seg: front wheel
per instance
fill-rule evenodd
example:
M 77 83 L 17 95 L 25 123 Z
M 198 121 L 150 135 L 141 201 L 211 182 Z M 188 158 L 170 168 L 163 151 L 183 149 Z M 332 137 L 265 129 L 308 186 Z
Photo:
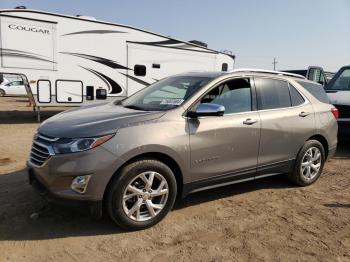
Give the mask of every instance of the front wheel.
M 161 221 L 173 207 L 176 198 L 177 190 L 177 186 L 175 177 L 171 169 L 166 165 L 158 160 L 150 159 L 139 160 L 124 167 L 111 184 L 106 200 L 106 205 L 109 215 L 115 223 L 128 230 L 138 230 L 150 227 Z
M 303 186 L 311 185 L 313 183 L 319 178 L 322 172 L 325 161 L 325 152 L 323 146 L 319 141 L 315 140 L 310 140 L 305 143 L 303 147 L 298 154 L 293 172 L 289 174 L 290 180 L 298 185 Z
M 2 97 L 6 95 L 5 91 L 1 89 L 0 90 L 0 97 Z

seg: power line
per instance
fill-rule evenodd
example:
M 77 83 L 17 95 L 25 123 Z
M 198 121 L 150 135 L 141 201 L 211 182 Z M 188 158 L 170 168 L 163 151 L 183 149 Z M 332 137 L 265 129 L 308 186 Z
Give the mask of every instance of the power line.
M 276 64 L 279 62 L 276 60 L 276 57 L 274 57 L 273 61 L 272 65 L 273 63 L 273 69 L 275 72 L 276 68 Z

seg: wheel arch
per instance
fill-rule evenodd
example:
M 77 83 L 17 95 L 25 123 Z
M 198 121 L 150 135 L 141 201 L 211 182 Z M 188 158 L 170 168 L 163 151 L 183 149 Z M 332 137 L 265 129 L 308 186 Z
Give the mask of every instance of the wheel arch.
M 322 135 L 321 134 L 317 134 L 315 135 L 314 135 L 308 138 L 307 141 L 311 140 L 315 140 L 320 142 L 322 145 L 324 149 L 325 153 L 326 160 L 328 157 L 329 147 L 327 139 Z
M 146 152 L 148 153 L 143 153 L 135 156 L 131 158 L 128 160 L 116 170 L 109 180 L 106 187 L 105 188 L 103 196 L 104 201 L 112 184 L 117 175 L 119 174 L 120 170 L 129 164 L 138 160 L 145 159 L 154 159 L 159 161 L 167 165 L 173 172 L 174 173 L 177 184 L 177 197 L 181 197 L 182 196 L 184 180 L 183 179 L 183 172 L 180 167 L 180 166 L 175 159 L 167 154 L 158 152 Z

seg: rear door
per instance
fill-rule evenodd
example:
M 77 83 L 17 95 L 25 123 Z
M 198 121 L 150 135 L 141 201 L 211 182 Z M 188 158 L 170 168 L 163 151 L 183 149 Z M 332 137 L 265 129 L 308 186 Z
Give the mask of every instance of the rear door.
M 315 127 L 314 112 L 312 105 L 306 99 L 293 85 L 284 80 L 269 78 L 255 78 L 255 83 L 257 90 L 257 94 L 258 108 L 261 121 L 261 135 L 258 162 L 258 175 L 270 174 L 275 172 L 278 173 L 289 170 L 298 152 L 304 143 L 313 133 Z

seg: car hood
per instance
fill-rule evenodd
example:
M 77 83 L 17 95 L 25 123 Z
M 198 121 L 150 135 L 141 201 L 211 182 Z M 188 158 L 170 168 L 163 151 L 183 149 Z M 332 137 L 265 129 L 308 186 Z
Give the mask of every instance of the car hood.
M 41 124 L 38 130 L 38 132 L 44 135 L 52 137 L 61 138 L 95 137 L 113 133 L 117 131 L 122 126 L 153 120 L 161 117 L 165 112 L 155 112 L 135 110 L 116 105 L 112 103 L 107 104 L 102 104 L 82 107 L 65 111 L 54 116 L 48 119 Z

